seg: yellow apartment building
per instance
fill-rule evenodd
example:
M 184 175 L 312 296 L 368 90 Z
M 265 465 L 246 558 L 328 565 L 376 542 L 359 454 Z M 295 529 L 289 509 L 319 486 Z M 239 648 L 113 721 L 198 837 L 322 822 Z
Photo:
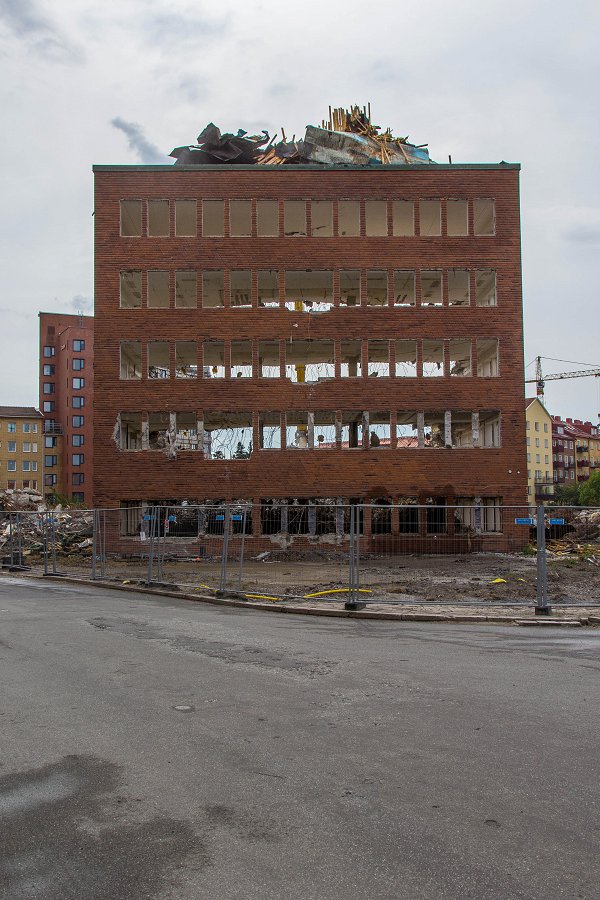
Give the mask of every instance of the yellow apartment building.
M 43 488 L 43 417 L 40 411 L 33 407 L 0 406 L 0 489 L 17 489 L 28 488 L 42 492 Z
M 552 440 L 552 417 L 538 397 L 525 399 L 526 411 L 526 446 L 527 453 L 528 499 L 529 503 L 542 502 L 551 498 L 554 493 L 553 457 Z

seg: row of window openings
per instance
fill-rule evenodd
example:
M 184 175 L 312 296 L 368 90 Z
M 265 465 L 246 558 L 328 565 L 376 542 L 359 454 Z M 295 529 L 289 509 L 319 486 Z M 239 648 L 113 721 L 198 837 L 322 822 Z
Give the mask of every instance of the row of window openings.
M 54 454 L 48 454 L 44 456 L 44 467 L 49 468 L 54 467 L 58 465 L 58 456 Z M 71 454 L 71 463 L 73 466 L 84 465 L 84 453 L 79 453 L 77 454 Z
M 435 448 L 492 448 L 500 446 L 500 413 L 496 410 L 468 411 L 460 410 L 427 412 L 409 411 L 351 411 L 314 411 L 260 412 L 254 417 L 251 412 L 206 412 L 200 421 L 193 412 L 163 413 L 120 412 L 114 438 L 121 450 L 165 450 L 168 446 L 180 451 L 190 450 L 203 452 L 205 459 L 247 459 L 254 451 L 254 418 L 258 432 L 258 449 L 265 450 L 384 449 L 393 447 L 404 450 Z
M 494 236 L 496 229 L 494 199 L 454 200 L 427 199 L 418 201 L 373 199 L 363 201 L 363 212 L 360 200 L 284 200 L 281 207 L 279 200 L 174 200 L 174 222 L 171 226 L 171 201 L 164 199 L 151 200 L 120 200 L 120 236 L 137 237 L 146 234 L 151 237 L 195 237 L 201 232 L 203 237 L 335 237 L 365 236 L 369 237 L 456 236 Z
M 53 419 L 45 419 L 44 424 L 44 431 L 50 433 L 57 430 L 61 431 L 62 426 Z M 73 428 L 82 428 L 85 424 L 85 419 L 84 415 L 78 415 L 72 415 L 71 424 Z
M 559 454 L 555 454 L 553 457 L 554 462 L 557 462 L 562 464 L 574 466 L 575 464 L 575 457 L 567 455 Z
M 559 440 L 561 441 L 553 440 L 553 448 L 558 446 L 563 447 L 566 449 L 574 449 L 574 441 Z
M 567 471 L 563 471 L 563 469 L 557 469 L 554 473 L 554 481 L 560 481 L 564 479 L 568 479 L 575 480 L 575 471 L 573 470 Z
M 55 436 L 46 435 L 44 439 L 44 445 L 45 449 L 51 449 L 59 446 L 59 439 Z M 84 435 L 76 434 L 72 434 L 70 437 L 72 447 L 79 447 L 84 445 L 85 441 Z M 64 440 L 69 440 L 69 436 L 67 435 Z
M 124 380 L 140 379 L 143 371 L 151 379 L 170 379 L 174 370 L 176 378 L 186 379 L 243 378 L 286 378 L 295 383 L 312 383 L 336 378 L 371 377 L 467 377 L 475 374 L 479 377 L 496 377 L 499 373 L 499 343 L 497 338 L 480 338 L 475 341 L 476 362 L 473 358 L 472 340 L 466 339 L 379 340 L 381 339 L 339 341 L 339 362 L 336 362 L 336 342 L 332 340 L 297 340 L 292 342 L 256 341 L 257 363 L 253 364 L 253 342 L 249 340 L 225 341 L 208 340 L 201 343 L 202 363 L 198 360 L 199 345 L 193 341 L 174 342 L 156 341 L 147 343 L 145 365 L 142 356 L 142 341 L 121 341 L 120 346 L 120 378 Z
M 81 377 L 73 377 L 71 380 L 71 386 L 73 390 L 82 390 L 85 386 L 85 379 Z M 55 393 L 55 382 L 44 382 L 42 388 L 43 394 L 48 395 Z
M 22 453 L 37 453 L 38 449 L 38 445 L 37 442 L 22 442 Z M 9 440 L 7 443 L 7 453 L 17 453 L 17 442 Z M 2 445 L 0 440 L 0 449 Z
M 85 350 L 85 340 L 81 339 L 74 339 L 72 342 L 72 348 L 73 352 L 81 352 Z M 42 353 L 44 358 L 51 358 L 55 356 L 56 350 L 54 345 L 44 345 Z M 80 368 L 83 369 L 83 360 L 75 360 L 72 362 L 80 362 L 81 364 Z M 77 367 L 74 364 L 73 368 L 77 371 Z
M 74 358 L 71 362 L 71 366 L 73 371 L 82 371 L 85 367 L 85 359 Z M 43 364 L 43 376 L 54 376 L 56 368 L 54 364 Z
M 541 445 L 540 438 L 536 437 L 535 440 L 535 447 L 539 449 Z M 548 449 L 549 445 L 549 441 L 546 437 L 544 440 L 544 449 Z M 531 446 L 531 440 L 529 434 L 526 438 L 526 446 Z
M 419 505 L 417 497 L 390 498 L 384 496 L 366 504 L 351 498 L 350 503 L 360 503 L 356 511 L 356 526 L 360 534 L 365 534 L 365 519 L 369 518 L 371 534 L 446 534 L 500 532 L 502 528 L 502 497 L 431 497 L 426 504 Z M 350 534 L 350 505 L 341 498 L 262 499 L 259 506 L 247 501 L 239 501 L 238 511 L 244 509 L 245 515 L 239 514 L 231 523 L 233 533 L 253 534 L 253 515 L 259 518 L 259 533 L 263 535 L 290 534 L 315 536 L 329 534 L 341 536 Z M 149 505 L 167 507 L 169 512 L 176 520 L 176 526 L 168 532 L 170 538 L 196 538 L 207 534 L 222 535 L 224 531 L 223 501 L 194 502 L 183 508 L 174 501 L 121 501 L 120 535 L 146 537 L 145 517 Z
M 541 454 L 537 453 L 539 454 L 535 454 L 535 463 L 540 464 L 541 462 Z M 545 453 L 545 455 L 544 461 L 547 466 L 549 463 L 549 455 Z M 527 453 L 527 462 L 531 464 L 531 453 Z
M 38 462 L 34 461 L 24 460 L 22 463 L 22 472 L 38 472 Z M 17 460 L 7 460 L 7 471 L 12 472 L 17 472 Z
M 47 487 L 54 487 L 58 482 L 58 474 L 48 474 L 44 476 L 44 485 Z M 79 486 L 85 484 L 85 477 L 84 473 L 72 473 L 72 477 L 71 482 L 73 486 Z M 83 501 L 85 495 L 81 494 L 73 493 L 73 499 Z
M 172 308 L 174 299 L 174 308 L 242 308 L 246 307 L 281 308 L 282 304 L 288 311 L 315 313 L 328 311 L 335 307 L 381 306 L 414 307 L 470 306 L 473 297 L 476 307 L 497 306 L 496 271 L 492 269 L 456 269 L 434 269 L 418 271 L 398 269 L 394 270 L 293 270 L 282 273 L 275 269 L 259 270 L 254 273 L 250 270 L 204 270 L 199 279 L 195 270 L 151 270 L 143 273 L 137 269 L 120 272 L 120 307 L 128 309 L 141 308 L 144 296 L 147 308 Z M 201 299 L 197 298 L 199 285 L 201 289 Z
M 38 433 L 38 424 L 36 421 L 35 423 L 23 422 L 22 425 L 22 433 L 27 434 L 31 433 L 36 434 Z M 17 423 L 9 421 L 7 423 L 7 433 L 14 434 L 18 432 Z M 0 420 L 0 429 L 2 424 Z
M 75 409 L 82 408 L 85 406 L 85 398 L 82 396 L 71 396 L 71 407 Z M 45 383 L 43 386 L 43 391 L 44 395 L 50 395 L 54 393 L 55 384 L 51 383 Z M 55 410 L 55 405 L 53 401 L 45 401 L 43 405 L 43 412 L 51 412 Z
M 536 421 L 534 423 L 534 430 L 538 432 L 540 431 L 540 422 Z M 543 425 L 543 431 L 548 434 L 549 428 L 548 423 L 544 422 Z M 528 419 L 526 422 L 526 430 L 530 430 L 531 423 Z
M 23 479 L 21 485 L 23 489 L 31 489 L 37 491 L 38 487 L 38 480 Z M 15 490 L 18 486 L 16 480 L 7 479 L 7 488 Z

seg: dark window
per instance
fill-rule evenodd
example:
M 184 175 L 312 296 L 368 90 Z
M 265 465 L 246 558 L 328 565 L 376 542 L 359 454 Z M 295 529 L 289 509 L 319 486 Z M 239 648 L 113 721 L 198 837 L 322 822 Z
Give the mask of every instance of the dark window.
M 43 357 L 46 358 L 50 358 L 55 356 L 55 348 L 52 346 L 47 345 L 43 347 Z
M 44 466 L 48 467 L 57 466 L 57 455 L 44 455 Z
M 84 473 L 72 473 L 72 485 L 82 485 L 85 481 L 85 477 Z
M 84 435 L 74 434 L 72 436 L 72 446 L 75 447 L 83 446 L 84 444 Z
M 46 376 L 53 376 L 55 373 L 55 365 L 51 364 L 44 364 L 43 369 L 43 375 Z
M 81 408 L 83 407 L 85 402 L 85 397 L 73 396 L 72 399 L 72 407 L 76 409 Z
M 51 474 L 49 475 L 45 475 L 44 478 L 44 485 L 47 486 L 53 486 L 57 484 L 57 475 L 55 474 Z
M 72 348 L 74 352 L 80 352 L 85 350 L 85 340 L 81 339 L 73 340 Z
M 81 358 L 73 358 L 72 363 L 72 369 L 75 371 L 80 371 L 84 369 L 85 361 Z
M 82 465 L 84 462 L 84 454 L 72 454 L 72 465 L 76 466 L 77 465 Z
M 72 388 L 75 390 L 79 390 L 85 388 L 85 378 L 75 377 L 72 380 Z
M 45 413 L 49 412 L 53 412 L 55 409 L 55 402 L 53 401 L 44 401 L 43 406 L 43 410 Z
M 73 500 L 77 502 L 84 502 L 84 496 L 83 492 L 73 492 L 72 495 Z
M 43 393 L 46 395 L 53 394 L 55 391 L 55 387 L 54 383 L 44 383 L 43 386 Z
M 84 416 L 82 415 L 73 415 L 72 418 L 72 427 L 78 428 L 79 427 L 83 427 L 84 425 Z

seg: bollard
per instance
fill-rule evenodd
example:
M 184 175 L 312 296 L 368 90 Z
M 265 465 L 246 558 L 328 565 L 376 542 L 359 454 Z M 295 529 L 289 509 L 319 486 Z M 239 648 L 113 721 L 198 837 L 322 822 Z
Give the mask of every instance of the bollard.
M 547 589 L 547 564 L 545 540 L 545 513 L 544 506 L 540 504 L 537 508 L 537 525 L 536 529 L 537 545 L 537 557 L 536 561 L 537 565 L 536 578 L 536 598 L 535 615 L 550 615 L 552 610 L 548 604 Z

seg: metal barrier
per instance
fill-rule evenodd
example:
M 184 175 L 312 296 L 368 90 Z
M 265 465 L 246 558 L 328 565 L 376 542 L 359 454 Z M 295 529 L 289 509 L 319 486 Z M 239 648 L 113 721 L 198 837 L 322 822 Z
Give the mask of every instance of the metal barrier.
M 232 593 L 277 601 L 289 599 L 343 599 L 350 610 L 371 602 L 418 602 L 435 599 L 442 603 L 457 599 L 450 587 L 460 579 L 461 569 L 447 577 L 448 597 L 439 589 L 434 597 L 415 590 L 419 578 L 403 578 L 409 559 L 424 573 L 435 571 L 445 558 L 462 560 L 466 569 L 468 559 L 506 560 L 506 567 L 520 565 L 525 577 L 510 576 L 511 596 L 523 605 L 534 605 L 539 616 L 551 612 L 548 584 L 562 558 L 583 559 L 590 584 L 600 581 L 600 508 L 545 506 L 510 506 L 477 498 L 453 503 L 351 503 L 294 501 L 181 504 L 154 503 L 114 509 L 0 512 L 0 551 L 3 567 L 15 570 L 31 568 L 50 576 L 68 574 L 147 585 L 179 586 L 203 592 Z M 473 604 L 481 592 L 493 603 L 507 579 L 499 577 L 464 592 Z M 600 603 L 600 589 L 588 591 L 592 602 Z

